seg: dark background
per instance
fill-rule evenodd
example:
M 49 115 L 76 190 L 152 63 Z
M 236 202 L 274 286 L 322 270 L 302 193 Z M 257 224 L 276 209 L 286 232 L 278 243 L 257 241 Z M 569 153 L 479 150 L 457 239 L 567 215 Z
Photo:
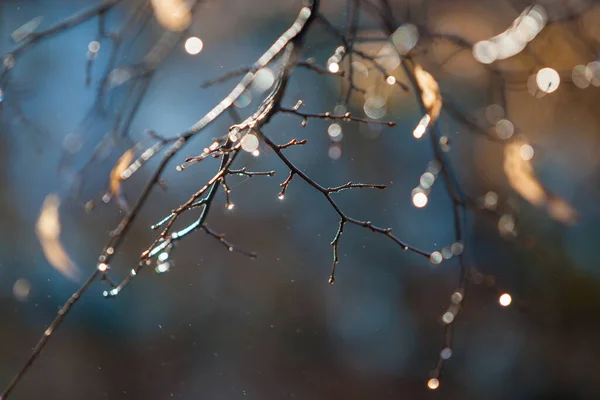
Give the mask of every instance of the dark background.
M 599 88 L 577 88 L 566 75 L 557 91 L 538 99 L 529 93 L 524 80 L 510 88 L 507 98 L 510 119 L 527 135 L 535 149 L 534 166 L 543 183 L 570 202 L 581 217 L 575 225 L 567 227 L 513 194 L 502 170 L 502 145 L 473 134 L 444 115 L 439 123 L 452 142 L 449 155 L 464 187 L 475 198 L 494 189 L 503 201 L 513 197 L 519 202 L 519 235 L 510 241 L 499 237 L 497 219 L 470 212 L 465 249 L 467 260 L 497 280 L 498 288 L 472 285 L 455 327 L 455 344 L 437 392 L 425 387 L 442 345 L 442 317 L 458 281 L 459 266 L 454 259 L 436 266 L 363 229 L 348 225 L 342 239 L 336 285 L 327 285 L 337 216 L 320 195 L 298 179 L 292 183 L 283 202 L 276 197 L 287 171 L 265 147 L 260 157 L 240 156 L 250 170 L 276 170 L 276 176 L 230 179 L 235 210 L 226 211 L 220 196 L 207 222 L 242 248 L 260 253 L 256 261 L 228 251 L 200 231 L 178 245 L 171 272 L 159 276 L 149 268 L 113 301 L 102 298 L 103 285 L 97 282 L 75 307 L 12 398 L 17 399 L 400 399 L 599 399 L 600 311 L 598 120 Z M 94 66 L 94 83 L 85 87 L 86 45 L 96 37 L 95 19 L 34 46 L 17 59 L 0 110 L 0 386 L 7 384 L 56 312 L 78 285 L 49 266 L 34 232 L 43 199 L 51 192 L 61 195 L 62 242 L 84 278 L 93 271 L 99 253 L 122 215 L 115 203 L 101 203 L 111 167 L 131 143 L 118 143 L 107 158 L 87 169 L 82 199 L 69 195 L 74 171 L 86 164 L 95 145 L 102 139 L 123 100 L 117 90 L 108 113 L 87 118 L 106 59 L 104 43 Z M 389 184 L 387 191 L 347 191 L 336 196 L 347 214 L 392 228 L 401 239 L 432 252 L 454 242 L 452 208 L 441 178 L 434 185 L 425 209 L 414 208 L 410 194 L 433 157 L 429 139 L 415 140 L 411 132 L 421 116 L 412 94 L 382 85 L 389 102 L 384 119 L 398 122 L 394 129 L 343 123 L 342 157 L 334 161 L 329 156 L 328 121 L 311 120 L 304 129 L 296 116 L 277 116 L 264 130 L 276 142 L 308 138 L 307 146 L 287 150 L 292 160 L 322 185 L 333 186 L 350 181 Z M 186 54 L 181 43 L 157 72 L 129 132 L 134 141 L 145 140 L 145 128 L 170 138 L 190 126 L 230 91 L 233 81 L 202 90 L 200 84 L 238 67 L 250 65 L 293 20 L 302 2 L 223 0 L 200 5 L 188 34 L 203 38 L 204 50 L 196 56 Z M 540 62 L 564 72 L 597 59 L 588 46 L 600 40 L 600 7 L 592 1 L 544 1 L 551 20 L 570 19 L 546 28 L 532 45 Z M 511 24 L 528 2 L 472 1 L 410 1 L 411 20 L 476 41 L 495 35 Z M 149 228 L 211 178 L 217 165 L 213 160 L 177 173 L 171 164 L 164 178 L 169 190 L 155 189 L 112 265 L 115 276 L 125 276 L 156 235 Z M 497 99 L 492 81 L 468 51 L 439 66 L 452 50 L 433 43 L 418 58 L 436 76 L 444 92 L 469 115 L 481 116 Z M 29 20 L 43 14 L 43 29 L 96 2 L 57 0 L 0 1 L 0 55 L 11 49 L 10 33 Z M 294 75 L 284 103 L 290 107 L 302 98 L 306 112 L 332 111 L 341 98 L 340 79 L 300 69 Z M 317 25 L 307 39 L 307 54 L 323 65 L 339 44 Z M 121 65 L 140 58 L 162 32 L 154 23 L 118 57 Z M 232 122 L 226 115 L 181 153 L 181 158 L 197 154 L 216 136 L 222 135 Z M 154 160 L 123 186 L 128 199 L 133 200 L 158 160 Z M 345 2 L 324 0 L 323 12 L 341 27 L 345 22 Z M 110 12 L 109 26 L 118 28 L 131 8 L 127 3 Z M 65 155 L 65 137 L 70 134 L 83 141 L 80 152 Z M 498 306 L 498 290 L 510 292 L 514 301 L 508 309 Z M 519 56 L 507 68 L 523 72 L 532 66 Z M 255 110 L 261 92 L 254 89 L 252 105 L 237 110 L 244 116 Z M 27 296 L 14 296 L 16 281 L 31 283 Z M 351 110 L 362 116 L 362 96 L 353 96 Z M 378 24 L 365 16 L 362 29 L 375 32 Z M 94 198 L 98 207 L 86 214 L 81 203 Z M 406 2 L 392 2 L 399 16 L 406 12 Z M 523 236 L 535 238 L 536 252 L 527 248 Z

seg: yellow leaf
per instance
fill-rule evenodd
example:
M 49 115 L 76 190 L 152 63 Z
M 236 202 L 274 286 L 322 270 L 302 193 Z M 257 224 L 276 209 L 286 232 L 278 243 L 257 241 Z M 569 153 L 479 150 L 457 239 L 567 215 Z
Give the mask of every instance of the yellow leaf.
M 517 139 L 505 145 L 504 152 L 504 168 L 508 181 L 511 186 L 519 195 L 532 204 L 538 207 L 546 207 L 547 211 L 551 217 L 565 224 L 574 224 L 577 220 L 577 212 L 564 200 L 550 192 L 541 184 L 535 175 L 533 168 L 530 161 L 531 157 L 527 150 L 531 149 L 528 143 L 523 139 Z
M 122 175 L 124 171 L 128 168 L 133 160 L 135 155 L 135 149 L 130 149 L 125 152 L 119 159 L 113 168 L 110 173 L 110 178 L 109 182 L 110 192 L 114 195 L 120 195 L 120 186 L 123 179 Z
M 192 18 L 190 8 L 187 2 L 182 0 L 151 0 L 151 1 L 157 21 L 165 28 L 172 31 L 182 31 L 189 27 Z
M 61 229 L 59 217 L 60 198 L 55 194 L 50 194 L 45 198 L 36 226 L 36 232 L 45 256 L 49 263 L 63 275 L 72 280 L 77 281 L 79 276 L 79 272 L 76 266 L 65 250 L 60 240 L 60 235 Z
M 434 123 L 439 116 L 442 106 L 442 99 L 437 81 L 435 79 L 429 72 L 423 69 L 421 65 L 416 64 L 414 70 L 414 74 L 418 85 L 421 91 L 421 99 L 430 117 L 431 121 L 430 123 Z

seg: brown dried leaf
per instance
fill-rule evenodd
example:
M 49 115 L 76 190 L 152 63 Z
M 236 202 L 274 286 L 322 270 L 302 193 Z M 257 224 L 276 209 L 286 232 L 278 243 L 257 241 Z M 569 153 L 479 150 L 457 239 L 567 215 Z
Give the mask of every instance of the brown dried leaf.
M 565 224 L 574 224 L 577 220 L 577 212 L 563 199 L 548 191 L 539 181 L 535 175 L 533 168 L 530 161 L 523 158 L 521 154 L 521 148 L 528 143 L 523 139 L 518 139 L 506 144 L 504 151 L 504 169 L 509 183 L 514 190 L 526 200 L 537 207 L 546 207 L 547 211 L 551 217 Z
M 416 63 L 414 70 L 414 74 L 418 85 L 421 91 L 421 99 L 431 119 L 430 124 L 434 123 L 439 116 L 442 106 L 442 99 L 438 84 L 434 77 L 420 65 Z
M 191 14 L 190 7 L 186 1 L 180 0 L 151 0 L 151 1 L 157 21 L 165 28 L 172 31 L 181 31 L 187 29 L 191 23 Z
M 111 194 L 118 196 L 120 193 L 120 188 L 122 180 L 122 173 L 129 167 L 133 160 L 135 155 L 135 149 L 130 149 L 125 152 L 118 160 L 113 168 L 110 173 L 110 177 L 109 184 Z
M 50 194 L 45 198 L 36 226 L 36 232 L 45 256 L 49 263 L 63 275 L 72 280 L 77 281 L 79 277 L 79 271 L 76 265 L 70 258 L 64 248 L 60 240 L 60 235 L 61 229 L 59 217 L 60 198 L 55 194 Z

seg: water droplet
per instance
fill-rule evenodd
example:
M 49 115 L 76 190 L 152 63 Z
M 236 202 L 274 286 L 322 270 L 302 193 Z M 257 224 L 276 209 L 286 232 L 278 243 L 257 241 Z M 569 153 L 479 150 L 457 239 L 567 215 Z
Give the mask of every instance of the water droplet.
M 462 293 L 458 292 L 456 292 L 452 294 L 451 298 L 451 302 L 454 304 L 460 304 L 463 299 L 463 297 Z
M 427 383 L 428 388 L 432 390 L 436 390 L 439 386 L 440 384 L 438 379 L 436 378 L 431 378 Z
M 451 250 L 454 255 L 457 256 L 461 254 L 462 254 L 464 247 L 461 242 L 457 242 L 451 245 Z
M 103 272 L 107 271 L 109 268 L 109 267 L 106 263 L 102 262 L 100 263 L 98 263 L 97 267 L 98 271 Z
M 6 69 L 12 69 L 14 66 L 15 62 L 15 58 L 13 54 L 8 54 L 3 57 L 3 65 L 4 65 Z
M 412 191 L 412 201 L 414 206 L 418 208 L 422 208 L 426 206 L 428 202 L 428 197 L 426 193 L 420 187 L 416 188 Z
M 329 156 L 332 160 L 336 160 L 340 158 L 342 154 L 342 151 L 340 146 L 338 145 L 334 145 L 329 148 L 328 153 Z
M 426 172 L 420 176 L 420 186 L 424 189 L 428 189 L 432 186 L 435 181 L 435 175 L 430 172 Z
M 445 258 L 446 260 L 450 259 L 453 255 L 452 251 L 450 246 L 446 246 L 442 249 L 441 253 L 444 260 Z
M 200 53 L 202 51 L 203 47 L 203 42 L 200 38 L 196 37 L 189 37 L 186 41 L 184 45 L 184 47 L 187 53 L 191 55 L 196 55 Z
M 519 151 L 520 155 L 523 160 L 528 161 L 532 159 L 534 155 L 534 150 L 532 146 L 528 144 L 524 144 L 520 147 Z
M 557 71 L 551 68 L 542 68 L 536 75 L 536 82 L 539 89 L 540 90 L 546 93 L 551 93 L 555 91 L 559 87 L 560 83 L 560 77 Z
M 449 152 L 450 150 L 449 138 L 447 136 L 443 136 L 439 138 L 440 149 L 444 152 Z
M 453 323 L 455 316 L 452 312 L 448 311 L 449 312 L 444 313 L 442 317 L 442 321 L 447 324 Z
M 498 202 L 498 195 L 494 192 L 492 191 L 488 191 L 490 192 L 487 192 L 484 198 L 484 203 L 485 207 L 493 211 L 496 207 Z
M 28 299 L 32 286 L 30 282 L 27 279 L 21 278 L 14 283 L 13 288 L 13 294 L 16 299 L 20 301 L 25 301 Z
M 334 113 L 337 115 L 345 114 L 347 111 L 347 109 L 345 105 L 341 104 L 337 104 L 334 108 Z
M 244 151 L 252 153 L 253 152 L 257 149 L 259 145 L 259 141 L 257 136 L 251 133 L 250 133 L 248 134 L 247 134 L 243 137 L 241 142 L 241 146 Z
M 452 350 L 449 348 L 444 348 L 440 353 L 440 357 L 445 360 L 448 360 L 452 355 Z
M 100 49 L 101 46 L 99 42 L 94 40 L 95 41 L 91 41 L 88 45 L 88 51 L 93 54 L 97 53 Z
M 336 123 L 332 123 L 328 128 L 328 133 L 330 137 L 332 139 L 337 137 L 341 135 L 342 131 L 342 129 L 340 125 Z
M 498 222 L 498 228 L 500 232 L 502 235 L 506 235 L 510 234 L 514 235 L 516 234 L 515 227 L 515 221 L 514 217 L 510 214 L 505 214 L 500 217 L 500 218 Z
M 481 63 L 485 64 L 489 64 L 495 61 L 498 56 L 498 52 L 497 45 L 491 41 L 485 40 L 476 43 L 473 47 L 473 55 L 475 59 Z
M 171 265 L 170 262 L 164 262 L 157 264 L 155 269 L 156 273 L 157 273 L 161 274 L 167 272 L 171 269 Z
M 495 125 L 496 133 L 499 138 L 505 140 L 509 138 L 513 135 L 514 131 L 514 126 L 512 122 L 506 119 L 500 119 Z
M 510 294 L 506 293 L 503 293 L 499 298 L 499 304 L 504 307 L 506 307 L 510 305 L 512 301 L 512 298 Z
M 439 264 L 442 262 L 443 258 L 442 253 L 438 251 L 434 251 L 430 256 L 430 260 L 432 264 Z

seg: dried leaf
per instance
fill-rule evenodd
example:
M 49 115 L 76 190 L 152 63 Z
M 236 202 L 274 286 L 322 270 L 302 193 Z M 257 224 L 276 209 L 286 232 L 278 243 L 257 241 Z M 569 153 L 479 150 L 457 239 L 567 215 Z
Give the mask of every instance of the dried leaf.
M 77 267 L 67 254 L 60 240 L 60 235 L 61 229 L 59 217 L 60 198 L 55 194 L 50 194 L 45 198 L 36 226 L 36 232 L 45 256 L 49 263 L 63 275 L 72 280 L 77 281 L 80 275 Z
M 522 147 L 529 145 L 524 139 L 518 139 L 506 144 L 504 151 L 504 169 L 509 183 L 514 190 L 526 200 L 537 207 L 546 207 L 547 211 L 551 217 L 565 224 L 574 224 L 577 220 L 577 212 L 563 199 L 548 191 L 539 181 L 535 175 L 531 162 L 522 156 Z
M 430 73 L 423 69 L 421 65 L 416 64 L 414 70 L 414 74 L 418 85 L 421 91 L 421 99 L 431 119 L 430 123 L 434 123 L 439 116 L 442 106 L 442 99 L 437 81 L 435 79 Z
M 157 21 L 166 29 L 174 31 L 182 31 L 189 27 L 192 18 L 190 8 L 187 2 L 182 0 L 151 0 L 151 1 Z
M 113 168 L 110 173 L 110 179 L 109 183 L 110 191 L 112 195 L 119 195 L 121 183 L 123 179 L 122 175 L 125 170 L 129 167 L 133 160 L 135 155 L 135 149 L 130 149 L 125 152 L 119 159 Z

